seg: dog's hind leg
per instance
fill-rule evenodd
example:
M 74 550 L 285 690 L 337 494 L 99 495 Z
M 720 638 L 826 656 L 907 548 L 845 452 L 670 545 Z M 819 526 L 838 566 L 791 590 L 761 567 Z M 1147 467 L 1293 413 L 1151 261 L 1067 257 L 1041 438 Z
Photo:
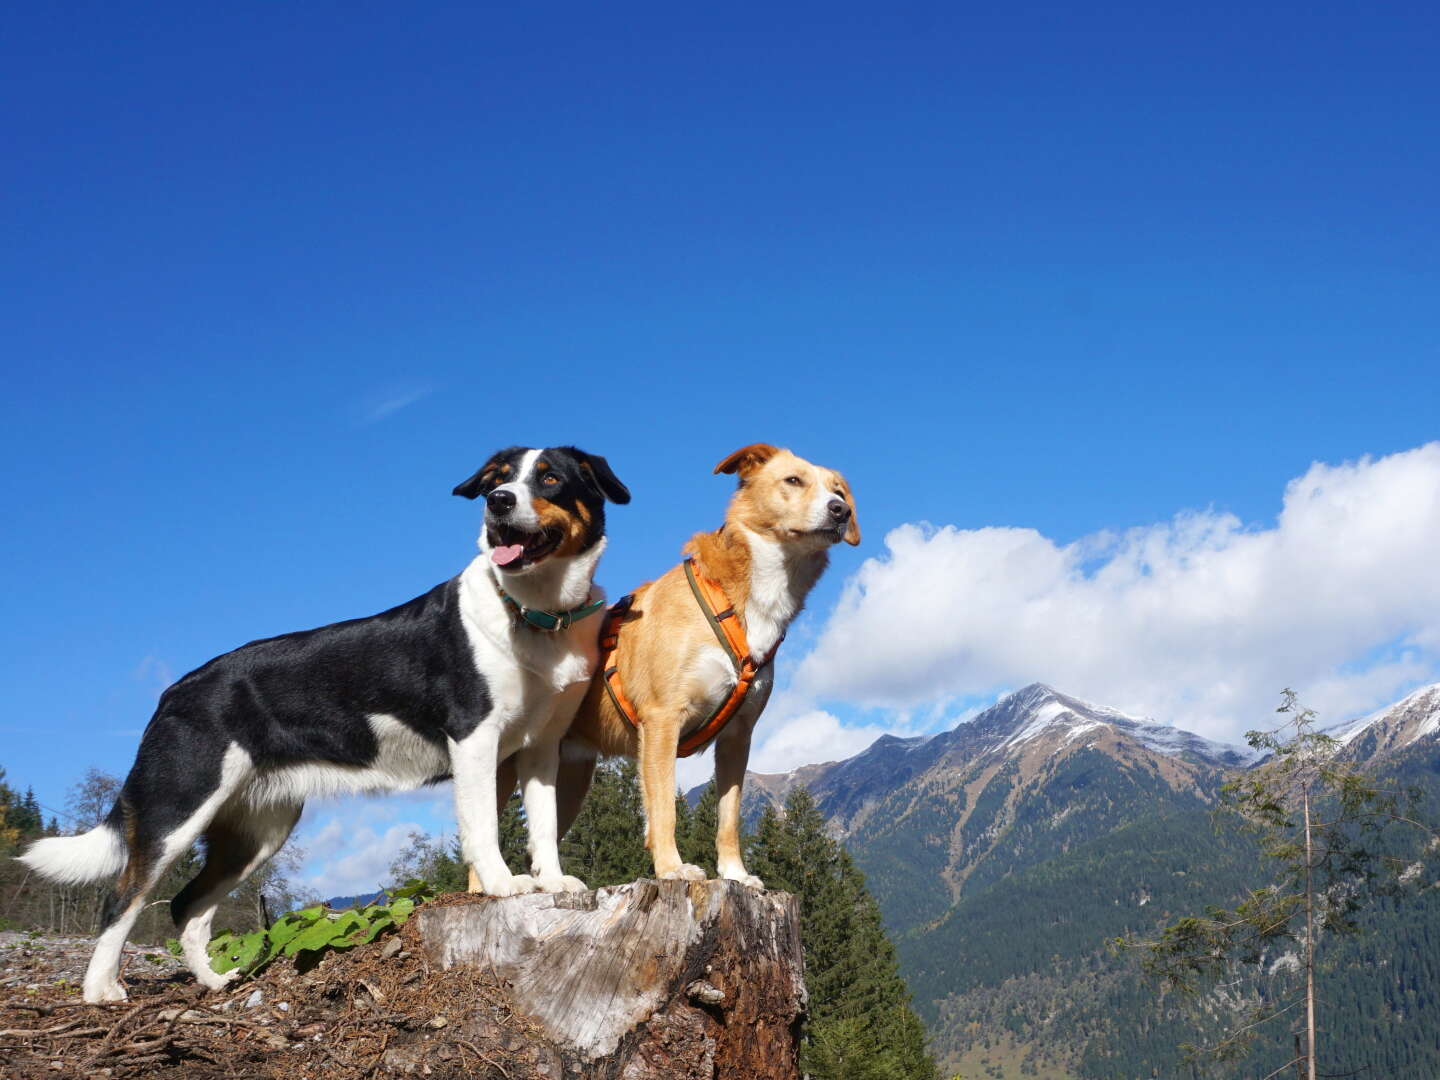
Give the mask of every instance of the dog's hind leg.
M 202 835 L 207 858 L 201 870 L 171 902 L 171 914 L 178 928 L 185 962 L 201 984 L 210 989 L 219 989 L 241 976 L 239 968 L 222 975 L 214 973 L 207 951 L 213 917 L 222 900 L 281 848 L 293 829 L 302 808 L 301 804 L 252 808 L 231 803 Z
M 83 998 L 90 1003 L 125 1000 L 126 994 L 117 977 L 124 944 L 148 896 L 175 859 L 198 840 L 224 804 L 252 773 L 249 756 L 236 744 L 229 745 L 218 769 L 205 776 L 190 763 L 177 758 L 193 748 L 184 738 L 169 740 L 165 726 L 153 720 L 134 768 L 119 799 L 125 835 L 128 859 L 102 910 L 102 929 L 84 979 Z
M 570 739 L 561 742 L 560 757 L 556 781 L 557 803 L 557 836 L 563 839 L 578 816 L 590 789 L 597 764 L 597 754 L 587 746 Z

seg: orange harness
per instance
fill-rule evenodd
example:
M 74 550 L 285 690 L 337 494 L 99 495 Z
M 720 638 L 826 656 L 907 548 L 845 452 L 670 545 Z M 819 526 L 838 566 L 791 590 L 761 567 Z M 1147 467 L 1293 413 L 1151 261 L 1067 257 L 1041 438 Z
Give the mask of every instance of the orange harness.
M 751 655 L 745 632 L 723 589 L 718 583 L 699 575 L 694 566 L 693 558 L 687 557 L 683 565 L 688 583 L 707 621 L 737 671 L 737 682 L 730 694 L 711 717 L 695 731 L 681 739 L 677 749 L 677 757 L 688 757 L 710 742 L 722 729 L 744 702 L 758 672 L 771 662 L 784 638 L 783 634 L 765 657 L 757 662 Z M 625 695 L 620 681 L 616 659 L 620 628 L 634 598 L 632 594 L 622 598 L 609 609 L 602 627 L 600 639 L 601 668 L 605 686 L 611 701 L 632 727 L 638 731 L 641 720 L 634 706 Z

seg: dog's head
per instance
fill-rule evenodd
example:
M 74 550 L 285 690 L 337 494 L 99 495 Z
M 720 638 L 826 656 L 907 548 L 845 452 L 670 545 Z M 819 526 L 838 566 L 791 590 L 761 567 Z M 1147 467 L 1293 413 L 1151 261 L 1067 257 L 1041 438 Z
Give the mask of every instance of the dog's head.
M 476 473 L 454 488 L 453 493 L 469 499 L 484 498 L 486 508 L 480 546 L 496 569 L 505 575 L 523 575 L 549 560 L 573 557 L 588 551 L 603 538 L 605 530 L 604 504 L 607 499 L 621 505 L 630 502 L 630 494 L 602 457 L 571 447 L 542 448 L 513 447 L 497 452 Z
M 841 541 L 858 546 L 861 536 L 850 487 L 839 472 L 813 464 L 784 449 L 761 443 L 742 447 L 718 463 L 714 472 L 739 475 L 739 487 L 730 507 L 730 517 L 755 532 L 785 544 L 820 549 Z

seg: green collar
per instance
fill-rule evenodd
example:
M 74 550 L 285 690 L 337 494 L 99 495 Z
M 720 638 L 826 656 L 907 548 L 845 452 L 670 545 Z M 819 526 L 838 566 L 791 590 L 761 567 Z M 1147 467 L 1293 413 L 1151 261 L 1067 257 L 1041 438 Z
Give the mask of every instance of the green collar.
M 604 599 L 563 612 L 555 612 L 526 608 L 501 589 L 500 594 L 503 601 L 515 609 L 526 623 L 542 631 L 557 632 L 570 628 L 574 623 L 599 611 L 605 606 Z

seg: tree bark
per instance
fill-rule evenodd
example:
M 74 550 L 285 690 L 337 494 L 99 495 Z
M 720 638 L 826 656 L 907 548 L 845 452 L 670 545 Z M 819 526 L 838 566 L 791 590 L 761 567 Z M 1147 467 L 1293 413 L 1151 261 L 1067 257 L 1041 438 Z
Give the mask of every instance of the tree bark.
M 756 1080 L 798 1080 L 798 1035 L 806 1004 L 797 901 L 786 893 L 753 891 L 735 882 L 642 881 L 580 894 L 538 894 L 417 909 L 418 932 L 431 961 L 443 967 L 474 966 L 506 981 L 513 1007 L 535 1021 L 543 1034 L 535 1053 L 536 1075 L 631 1080 L 744 1077 Z
M 1307 1005 L 1307 1036 L 1306 1051 L 1308 1080 L 1317 1080 L 1314 960 L 1315 944 L 1314 940 L 1313 913 L 1314 903 L 1312 833 L 1308 785 L 1303 794 L 1306 863 L 1305 924 L 1306 1001 Z

